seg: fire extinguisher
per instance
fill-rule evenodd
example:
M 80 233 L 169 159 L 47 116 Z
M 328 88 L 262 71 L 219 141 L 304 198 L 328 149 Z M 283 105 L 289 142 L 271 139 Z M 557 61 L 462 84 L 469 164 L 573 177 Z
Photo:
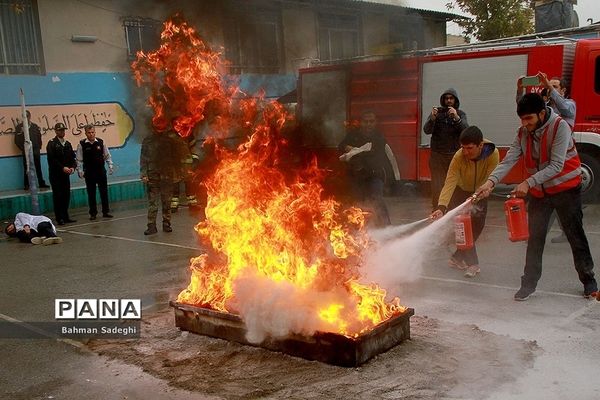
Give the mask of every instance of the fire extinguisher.
M 529 236 L 527 213 L 524 200 L 513 196 L 509 196 L 509 199 L 505 201 L 504 207 L 509 238 L 512 242 L 528 240 Z
M 460 214 L 455 217 L 455 237 L 456 245 L 457 249 L 461 250 L 465 250 L 470 249 L 474 246 L 472 226 L 472 221 L 470 212 Z

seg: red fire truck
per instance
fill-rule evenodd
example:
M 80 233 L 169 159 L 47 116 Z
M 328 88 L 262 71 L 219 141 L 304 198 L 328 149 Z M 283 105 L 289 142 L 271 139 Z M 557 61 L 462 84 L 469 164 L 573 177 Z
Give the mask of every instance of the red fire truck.
M 583 165 L 584 199 L 598 199 L 600 192 L 600 39 L 543 38 L 543 39 L 500 41 L 435 49 L 426 52 L 343 62 L 300 69 L 298 85 L 298 115 L 303 125 L 307 128 L 304 143 L 307 147 L 335 148 L 345 134 L 345 122 L 358 118 L 363 109 L 372 109 L 377 113 L 381 129 L 394 153 L 403 180 L 427 181 L 431 178 L 428 166 L 430 137 L 424 134 L 422 129 L 434 105 L 438 107 L 441 93 L 449 87 L 455 88 L 460 98 L 460 108 L 467 113 L 469 124 L 479 126 L 486 137 L 498 146 L 503 157 L 514 138 L 520 122 L 516 114 L 516 81 L 520 76 L 537 74 L 539 70 L 547 73 L 549 77 L 562 76 L 570 86 L 570 97 L 576 101 L 577 107 L 574 135 Z M 525 176 L 523 165 L 517 165 L 503 181 L 508 184 L 521 182 Z M 533 87 L 530 91 L 542 89 Z

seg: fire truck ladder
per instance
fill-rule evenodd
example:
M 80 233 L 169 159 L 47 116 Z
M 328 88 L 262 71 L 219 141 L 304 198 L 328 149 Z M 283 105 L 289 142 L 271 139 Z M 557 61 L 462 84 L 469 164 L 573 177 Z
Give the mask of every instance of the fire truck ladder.
M 425 50 L 416 51 L 412 54 L 423 56 L 430 55 L 452 54 L 461 53 L 495 50 L 518 48 L 524 48 L 545 45 L 571 45 L 576 43 L 577 39 L 562 37 L 555 37 L 551 38 L 536 38 L 524 40 L 519 39 L 505 40 L 500 39 L 489 41 L 469 44 L 441 47 Z

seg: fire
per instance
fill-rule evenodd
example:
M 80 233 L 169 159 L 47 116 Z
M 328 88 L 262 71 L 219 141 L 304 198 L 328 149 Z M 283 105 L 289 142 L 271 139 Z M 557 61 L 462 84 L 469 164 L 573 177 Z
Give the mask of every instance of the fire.
M 223 103 L 232 98 L 234 89 L 226 87 L 221 80 L 226 64 L 219 53 L 214 51 L 198 36 L 193 28 L 177 16 L 165 23 L 161 36 L 161 45 L 158 50 L 148 53 L 138 52 L 137 58 L 132 64 L 134 79 L 138 85 L 145 85 L 151 88 L 152 92 L 148 100 L 154 112 L 152 123 L 157 132 L 163 132 L 171 128 L 184 137 L 189 136 L 196 125 L 205 119 L 207 108 L 222 114 L 230 105 Z M 220 129 L 228 128 L 220 125 Z
M 336 200 L 324 197 L 321 183 L 325 173 L 314 160 L 306 167 L 297 170 L 286 160 L 287 142 L 281 133 L 292 118 L 280 104 L 259 99 L 233 100 L 238 89 L 225 86 L 219 70 L 225 63 L 218 54 L 211 51 L 191 28 L 184 23 L 167 21 L 162 36 L 162 45 L 156 53 L 138 55 L 138 60 L 132 65 L 138 82 L 150 84 L 152 88 L 150 102 L 155 112 L 153 123 L 160 132 L 171 128 L 183 136 L 190 134 L 198 123 L 207 117 L 208 104 L 217 104 L 209 110 L 223 132 L 232 129 L 243 130 L 248 139 L 234 151 L 217 146 L 218 166 L 204 184 L 209 195 L 205 212 L 206 218 L 194 228 L 210 250 L 190 261 L 191 278 L 189 286 L 178 295 L 178 302 L 236 313 L 259 300 L 270 301 L 270 296 L 277 291 L 287 293 L 285 301 L 277 301 L 276 312 L 291 313 L 301 308 L 312 315 L 306 319 L 314 319 L 310 329 L 335 332 L 352 336 L 370 329 L 403 309 L 395 298 L 391 303 L 385 302 L 386 292 L 374 284 L 368 285 L 359 282 L 362 254 L 372 243 L 364 230 L 366 213 L 357 208 L 343 209 Z M 257 290 L 246 289 L 255 285 Z

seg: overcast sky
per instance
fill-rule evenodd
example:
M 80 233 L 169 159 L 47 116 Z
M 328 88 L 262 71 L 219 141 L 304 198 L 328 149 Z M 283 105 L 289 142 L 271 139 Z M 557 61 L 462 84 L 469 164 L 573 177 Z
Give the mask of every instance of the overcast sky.
M 578 0 L 577 5 L 573 6 L 579 17 L 580 26 L 584 26 L 589 24 L 587 19 L 592 18 L 594 22 L 600 21 L 600 4 L 599 0 Z M 450 0 L 403 0 L 405 5 L 409 7 L 425 9 L 448 12 L 448 11 L 445 5 Z M 448 24 L 448 33 L 459 34 L 460 30 L 454 21 Z M 458 11 L 454 10 L 453 13 L 461 14 Z

